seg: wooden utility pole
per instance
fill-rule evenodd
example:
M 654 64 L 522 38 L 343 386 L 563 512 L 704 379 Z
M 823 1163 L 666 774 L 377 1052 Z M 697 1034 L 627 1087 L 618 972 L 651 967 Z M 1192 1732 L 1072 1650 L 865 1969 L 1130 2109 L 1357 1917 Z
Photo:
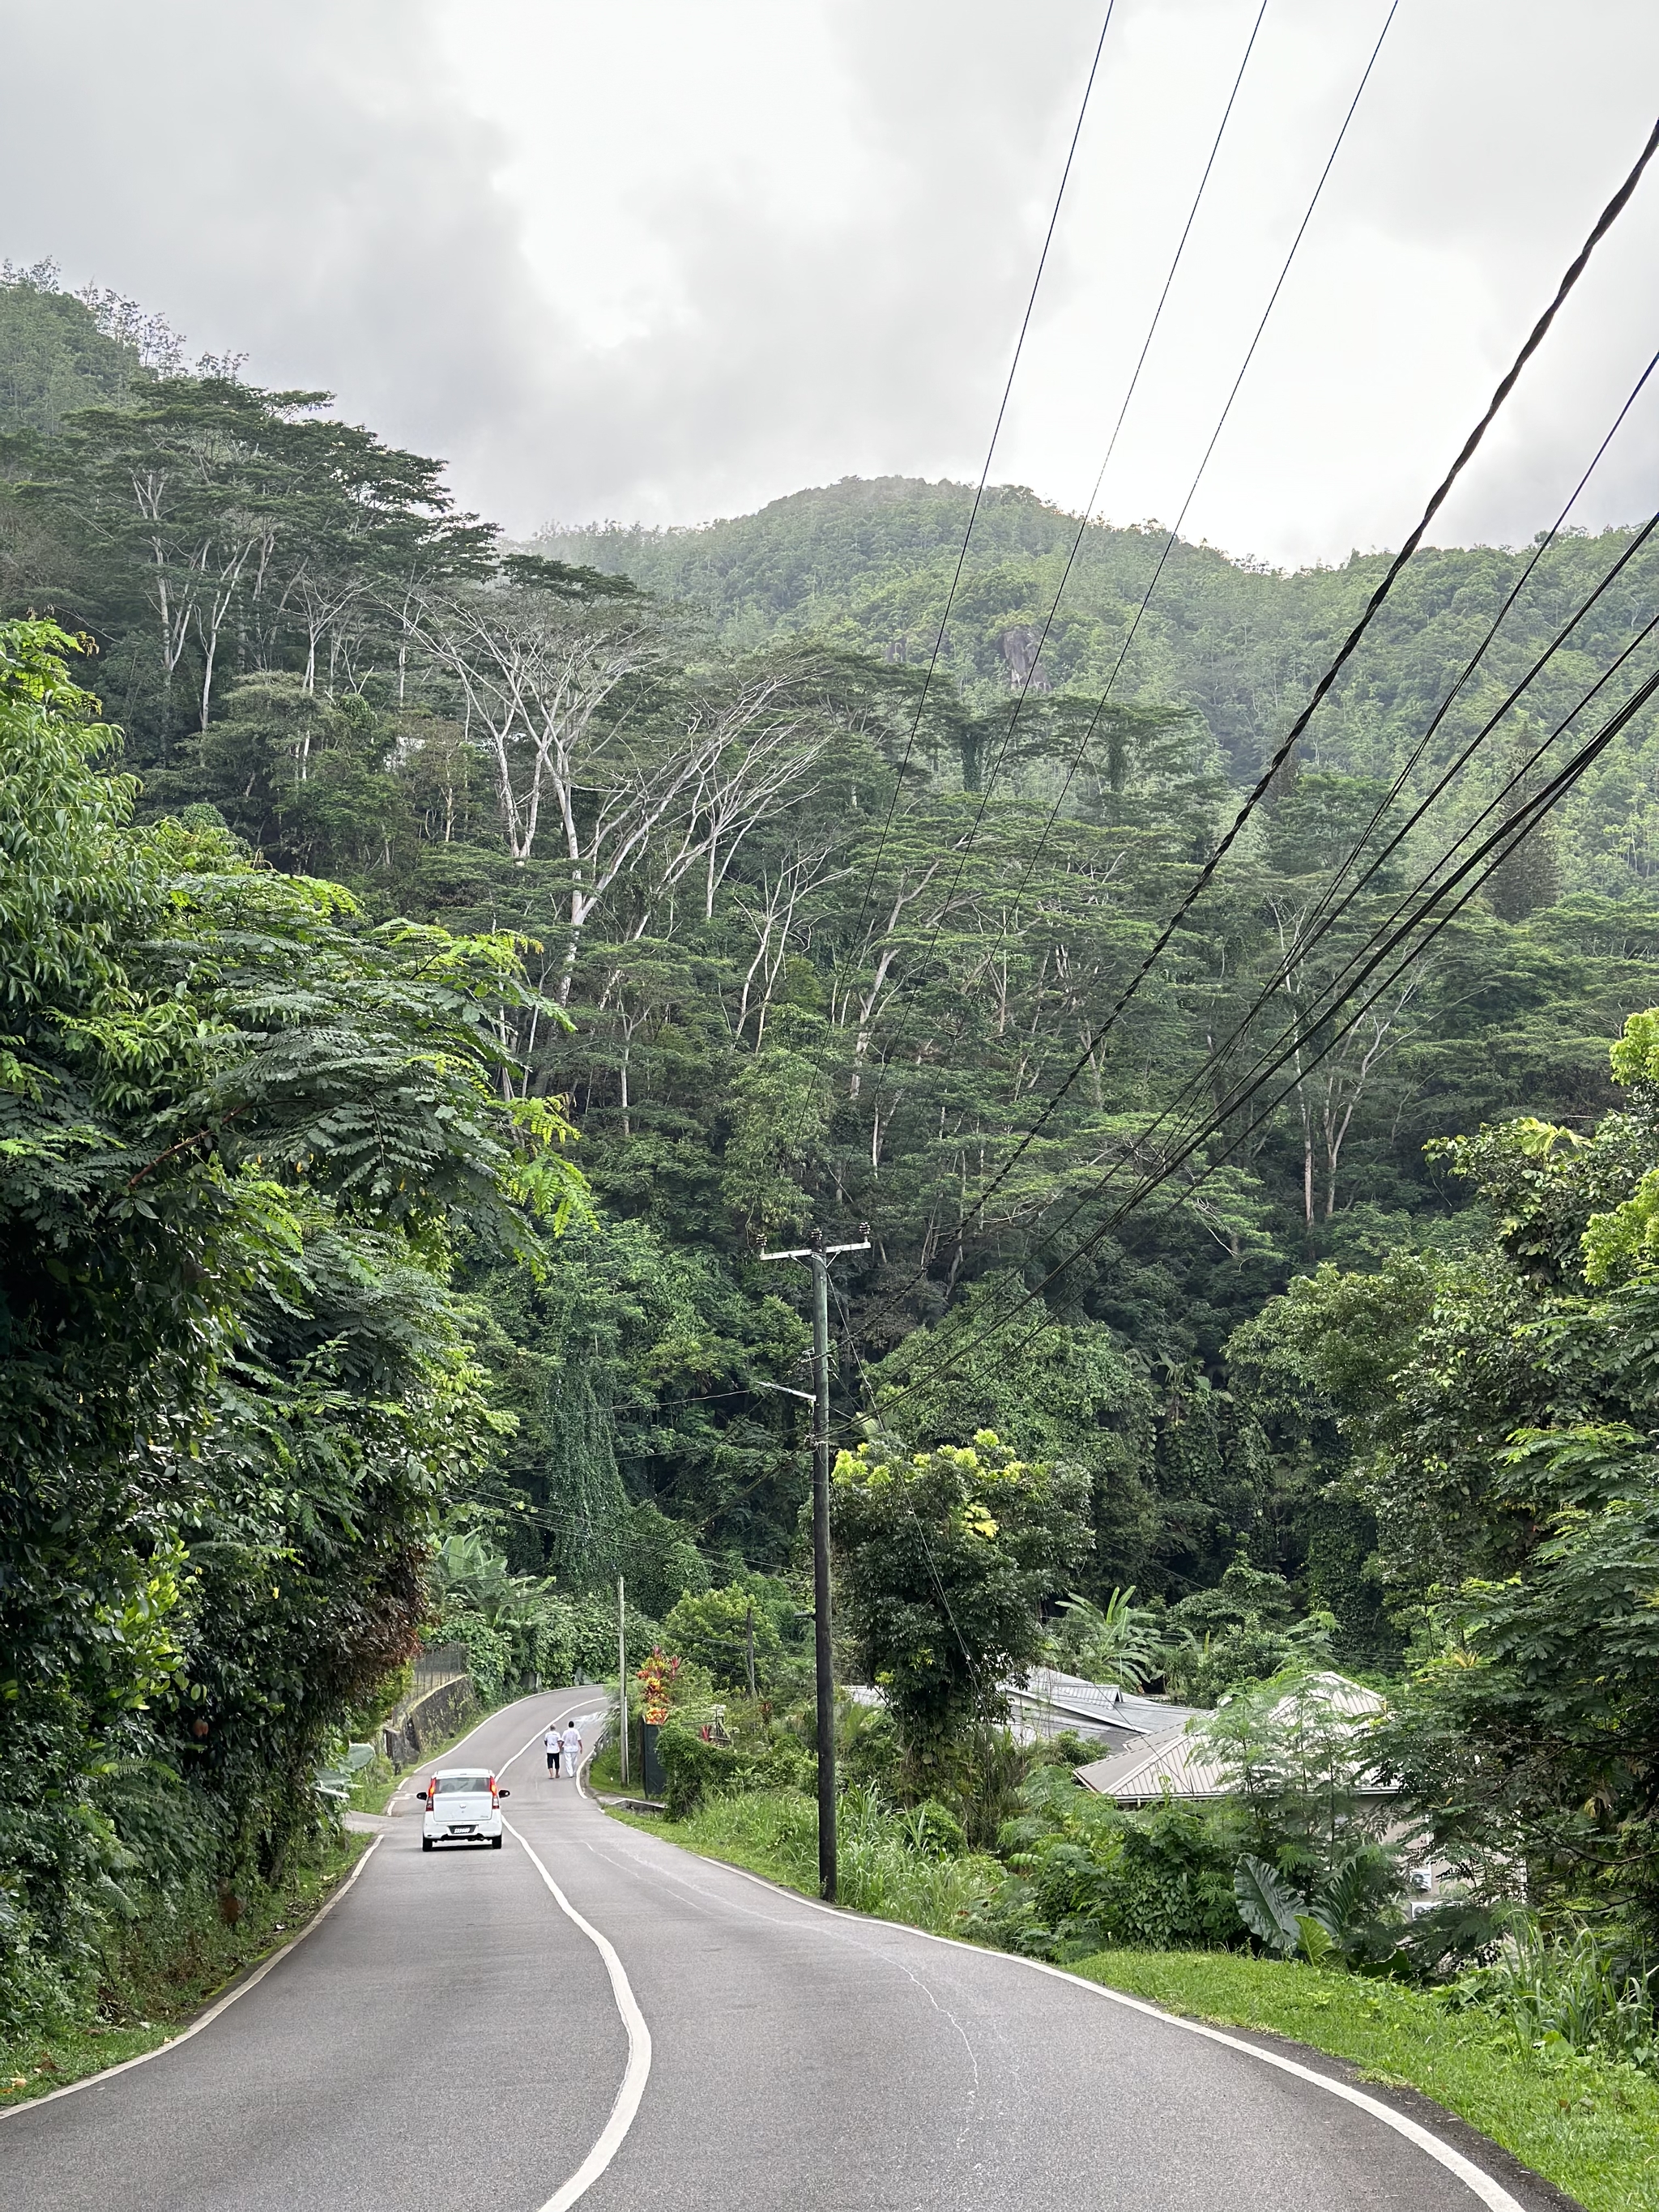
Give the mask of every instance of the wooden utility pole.
M 820 1893 L 828 1902 L 836 1900 L 837 1872 L 835 1717 L 830 1560 L 830 1460 L 829 1367 L 829 1261 L 842 1253 L 869 1249 L 868 1240 L 826 1248 L 816 1231 L 810 1246 L 759 1255 L 764 1261 L 805 1261 L 813 1273 L 813 1516 L 814 1610 Z
M 627 1686 L 625 1624 L 625 1595 L 623 1577 L 619 1574 L 617 1580 L 619 1698 L 619 1768 L 622 1784 L 625 1790 L 629 1784 L 629 1705 Z

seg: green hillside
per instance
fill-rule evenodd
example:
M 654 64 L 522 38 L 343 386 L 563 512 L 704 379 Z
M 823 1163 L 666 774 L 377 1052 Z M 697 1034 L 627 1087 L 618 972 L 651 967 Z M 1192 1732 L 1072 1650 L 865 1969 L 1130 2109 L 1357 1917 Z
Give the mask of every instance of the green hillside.
M 762 1257 L 817 1229 L 838 1243 L 832 1419 L 842 1462 L 842 1583 L 865 1681 L 903 1670 L 922 1709 L 995 1729 L 999 1683 L 1066 1617 L 1064 1656 L 1091 1666 L 1128 1619 L 1154 1678 L 1199 1700 L 1316 1662 L 1390 1675 L 1419 1734 L 1396 1754 L 1453 1847 L 1528 1866 L 1567 1911 L 1592 1887 L 1649 1929 L 1659 1887 L 1652 1346 L 1659 1342 L 1659 732 L 1646 706 L 1536 830 L 1513 810 L 1654 675 L 1655 550 L 1619 531 L 1549 547 L 1467 690 L 1445 706 L 1527 560 L 1502 548 L 1429 550 L 1411 568 L 1293 763 L 1218 859 L 1239 800 L 1380 573 L 1378 558 L 1284 576 L 1178 545 L 1107 701 L 1159 535 L 1091 529 L 1036 675 L 1030 660 L 1075 526 L 1024 491 L 988 499 L 926 702 L 921 681 L 960 543 L 962 487 L 846 482 L 701 531 L 564 532 L 526 552 L 454 505 L 440 463 L 213 363 L 191 375 L 133 319 L 13 271 L 0 284 L 0 1837 L 27 1840 L 17 1942 L 55 1987 L 123 1838 L 166 1828 L 204 1906 L 240 1860 L 274 1881 L 319 1817 L 312 1778 L 427 1633 L 465 1641 L 483 1694 L 611 1663 L 615 1580 L 684 1655 L 764 1614 L 780 1643 L 780 1711 L 803 1683 L 803 1284 Z M 1018 1747 L 963 1736 L 936 1769 L 889 1767 L 882 1788 L 956 1796 L 988 1838 L 1000 1818 L 973 1780 Z M 1512 832 L 1439 904 L 1455 841 L 1498 801 Z M 1592 588 L 1596 604 L 1489 739 L 1480 728 Z M 1476 748 L 1421 823 L 1407 814 L 1466 746 Z
M 734 649 L 802 634 L 832 639 L 904 664 L 926 663 L 933 647 L 971 502 L 970 487 L 887 477 L 799 492 L 749 515 L 693 529 L 598 528 L 549 532 L 539 550 L 620 572 L 703 611 Z M 1340 568 L 1282 573 L 1238 564 L 1209 546 L 1176 544 L 1113 685 L 1115 698 L 1189 706 L 1200 713 L 1235 780 L 1255 776 L 1384 570 L 1387 555 L 1354 556 Z M 1309 736 L 1304 765 L 1346 775 L 1391 777 L 1415 743 L 1519 579 L 1533 549 L 1433 548 L 1419 556 Z M 1014 690 L 1006 641 L 1048 621 L 1076 534 L 1076 520 L 1018 488 L 1003 488 L 981 502 L 941 662 L 980 713 L 1005 721 Z M 1658 864 L 1659 719 L 1650 711 L 1559 812 L 1554 840 L 1562 889 L 1615 896 L 1645 884 Z M 1040 665 L 1057 693 L 1095 697 L 1110 679 L 1167 538 L 1161 530 L 1090 526 L 1068 577 Z M 1632 533 L 1564 536 L 1541 561 L 1472 684 L 1424 757 L 1424 775 L 1449 760 L 1603 575 Z M 1647 545 L 1602 597 L 1505 728 L 1504 758 L 1571 711 L 1591 669 L 1603 667 L 1650 617 L 1659 582 L 1659 547 Z M 1044 796 L 1047 770 L 1022 767 L 1010 786 Z M 1460 787 L 1468 813 L 1491 794 L 1479 773 Z

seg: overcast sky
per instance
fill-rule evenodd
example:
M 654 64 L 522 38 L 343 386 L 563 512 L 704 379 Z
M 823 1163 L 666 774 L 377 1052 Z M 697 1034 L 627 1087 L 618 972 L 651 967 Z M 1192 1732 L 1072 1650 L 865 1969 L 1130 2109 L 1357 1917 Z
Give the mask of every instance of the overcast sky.
M 0 156 L 0 257 L 58 259 L 68 283 L 108 284 L 163 312 L 197 349 L 245 351 L 257 381 L 329 387 L 343 411 L 397 442 L 447 457 L 460 498 L 522 534 L 550 518 L 695 522 L 847 475 L 977 476 L 1100 23 L 1102 0 L 362 0 L 229 8 L 214 0 L 58 0 L 52 9 L 5 8 L 9 101 Z M 1641 0 L 1405 0 L 1186 527 L 1235 553 L 1291 564 L 1398 541 L 1659 113 L 1659 5 Z M 993 477 L 1083 507 L 1260 0 L 1119 0 Z M 1387 0 L 1272 0 L 1189 250 L 1097 507 L 1111 520 L 1173 520 L 1387 10 Z M 1659 339 L 1659 163 L 1439 528 L 1442 540 L 1522 539 L 1548 522 Z M 1659 505 L 1659 375 L 1578 511 L 1590 526 Z

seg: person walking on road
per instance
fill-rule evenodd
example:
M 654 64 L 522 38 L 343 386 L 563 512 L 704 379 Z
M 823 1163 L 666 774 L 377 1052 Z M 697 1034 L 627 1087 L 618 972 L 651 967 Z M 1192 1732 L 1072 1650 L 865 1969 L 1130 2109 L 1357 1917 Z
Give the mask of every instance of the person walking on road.
M 565 1729 L 562 1738 L 562 1748 L 568 1772 L 574 1780 L 577 1778 L 583 1751 L 583 1741 L 576 1722 L 574 1717 Z
M 547 1770 L 550 1778 L 556 1778 L 559 1773 L 562 1741 L 557 1724 L 556 1721 L 550 1723 L 544 1734 L 544 1741 L 547 1761 Z

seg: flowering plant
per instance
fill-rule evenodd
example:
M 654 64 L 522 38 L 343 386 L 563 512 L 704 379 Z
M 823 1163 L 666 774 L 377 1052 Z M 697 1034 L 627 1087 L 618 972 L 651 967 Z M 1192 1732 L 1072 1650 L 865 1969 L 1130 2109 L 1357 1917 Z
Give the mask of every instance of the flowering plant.
M 679 1657 L 666 1656 L 656 1646 L 635 1673 L 643 1693 L 642 1718 L 647 1724 L 659 1725 L 668 1718 L 675 1682 L 684 1662 Z

